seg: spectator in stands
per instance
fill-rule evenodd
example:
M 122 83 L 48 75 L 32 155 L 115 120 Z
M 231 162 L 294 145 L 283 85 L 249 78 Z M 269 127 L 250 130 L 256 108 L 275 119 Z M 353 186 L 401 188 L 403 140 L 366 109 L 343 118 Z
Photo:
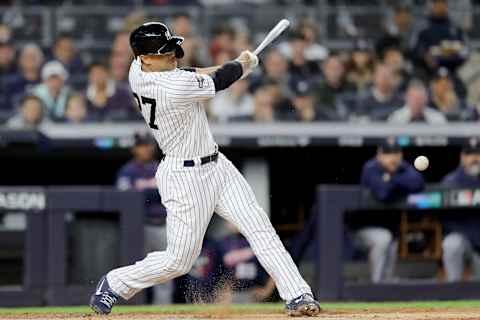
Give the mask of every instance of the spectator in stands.
M 311 84 L 306 81 L 297 82 L 295 87 L 293 91 L 294 92 L 294 96 L 292 100 L 295 112 L 291 114 L 291 120 L 305 122 L 317 121 L 321 120 L 328 119 L 328 115 L 322 115 L 319 110 L 315 107 L 315 100 Z
M 298 29 L 298 33 L 302 35 L 306 42 L 305 55 L 306 60 L 310 61 L 319 62 L 324 61 L 328 57 L 329 53 L 328 48 L 318 43 L 319 35 L 318 24 L 317 24 L 309 18 L 306 18 L 299 22 Z M 279 45 L 279 49 L 282 54 L 289 59 L 291 59 L 293 54 L 292 52 L 292 48 L 289 42 L 284 42 Z
M 64 117 L 65 109 L 68 97 L 71 93 L 71 89 L 66 84 L 69 74 L 61 63 L 57 61 L 50 61 L 43 66 L 41 74 L 42 79 L 42 83 L 36 86 L 32 89 L 32 93 L 40 98 L 44 104 L 50 117 L 55 120 L 60 120 Z
M 442 244 L 443 250 L 443 264 L 445 269 L 447 281 L 459 281 L 463 278 L 465 262 L 470 262 L 473 280 L 480 280 L 480 234 L 478 230 L 479 221 L 478 217 L 470 216 L 464 216 L 460 219 L 456 216 L 443 220 L 446 237 L 445 237 Z M 480 140 L 475 138 L 471 138 L 462 150 L 459 167 L 445 177 L 443 180 L 443 185 L 453 188 L 480 188 Z
M 114 40 L 112 46 L 112 52 L 116 54 L 120 55 L 126 59 L 127 60 L 131 60 L 133 57 L 133 53 L 130 47 L 129 40 L 130 33 L 128 32 L 120 32 L 116 34 L 115 35 Z
M 213 65 L 221 65 L 227 62 L 228 61 L 233 60 L 234 56 L 231 53 L 231 51 L 221 51 L 219 52 L 218 52 L 213 61 Z
M 67 34 L 62 34 L 57 37 L 53 45 L 52 51 L 52 55 L 51 60 L 55 60 L 61 62 L 64 66 L 70 75 L 75 76 L 80 75 L 84 73 L 84 66 L 82 61 L 78 55 L 75 48 L 74 43 L 73 37 Z
M 172 30 L 174 34 L 185 38 L 191 36 L 192 30 L 192 23 L 190 15 L 186 12 L 180 12 L 175 14 L 174 14 L 172 22 Z
M 290 90 L 289 85 L 288 62 L 284 55 L 280 51 L 276 49 L 270 49 L 266 54 L 262 66 L 262 72 L 259 74 L 253 74 L 250 78 L 250 90 L 255 91 L 257 87 L 267 80 L 272 80 L 276 81 L 279 85 L 283 94 L 288 95 Z
M 235 42 L 235 32 L 233 28 L 227 25 L 221 25 L 214 30 L 213 37 L 210 43 L 209 51 L 210 57 L 212 61 L 216 61 L 217 57 L 220 53 L 225 52 L 230 56 L 235 56 L 234 40 Z
M 252 47 L 251 38 L 253 34 L 252 33 L 249 29 L 246 21 L 242 19 L 237 19 L 239 20 L 236 20 L 233 27 L 235 28 L 235 37 L 234 48 L 235 52 L 240 52 L 244 50 L 249 50 L 253 52 L 254 48 Z
M 194 34 L 193 29 L 191 18 L 189 14 L 185 12 L 182 12 L 174 15 L 172 23 L 172 32 L 177 35 L 184 37 L 184 41 L 182 45 L 184 49 L 185 55 L 179 62 L 179 66 L 183 67 L 200 66 L 204 64 L 201 62 L 202 46 L 203 42 L 198 36 Z
M 126 86 L 111 79 L 106 66 L 100 63 L 92 63 L 89 68 L 89 82 L 86 91 L 88 113 L 94 121 L 104 121 L 127 120 L 137 119 L 139 117 L 138 108 L 134 107 L 134 103 L 132 94 Z
M 110 70 L 109 71 L 112 79 L 121 85 L 128 85 L 128 74 L 130 65 L 132 60 L 128 57 L 130 56 L 126 57 L 113 51 L 110 55 L 109 66 Z
M 420 31 L 414 45 L 413 52 L 416 64 L 428 74 L 432 74 L 438 68 L 443 66 L 450 70 L 453 76 L 456 71 L 464 62 L 468 55 L 468 50 L 465 35 L 463 31 L 452 23 L 448 15 L 448 5 L 447 0 L 431 0 L 431 12 L 428 21 L 427 27 Z
M 409 62 L 406 58 L 401 50 L 397 47 L 389 47 L 383 49 L 381 53 L 381 59 L 382 63 L 389 67 L 392 71 L 392 75 L 394 80 L 396 90 L 399 92 L 404 92 L 407 87 L 411 77 L 411 66 Z
M 130 47 L 129 42 L 129 32 L 118 32 L 115 36 L 110 55 L 109 60 L 110 74 L 113 80 L 122 84 L 126 85 L 128 81 L 128 73 L 131 62 L 133 58 L 133 54 Z
M 462 30 L 467 34 L 472 31 L 474 15 L 475 10 L 474 5 L 474 0 L 460 0 L 462 1 L 454 0 L 447 0 L 449 9 L 449 16 L 454 23 Z
M 395 111 L 389 116 L 388 121 L 392 123 L 404 124 L 418 122 L 425 122 L 431 124 L 443 124 L 447 122 L 446 117 L 440 112 L 428 106 L 428 93 L 423 83 L 416 81 L 411 81 L 405 95 L 405 106 L 400 109 Z
M 355 42 L 355 46 L 353 51 L 351 55 L 350 61 L 347 68 L 347 78 L 349 82 L 354 83 L 359 93 L 363 92 L 371 82 L 373 77 L 374 59 L 373 47 L 369 40 L 365 39 L 357 39 Z
M 324 61 L 328 57 L 329 53 L 328 49 L 324 46 L 318 43 L 319 33 L 318 26 L 315 22 L 310 19 L 304 19 L 299 26 L 299 31 L 303 34 L 305 39 L 307 43 L 307 46 L 305 50 L 305 56 L 307 60 L 312 61 Z
M 15 55 L 15 48 L 13 42 L 11 38 L 11 33 L 9 29 L 4 25 L 0 25 L 0 77 L 4 77 L 12 74 L 16 72 Z
M 403 154 L 399 145 L 394 140 L 388 139 L 379 146 L 376 157 L 368 161 L 364 166 L 362 170 L 361 181 L 362 186 L 366 188 L 376 200 L 387 204 L 399 199 L 411 193 L 420 192 L 424 187 L 424 181 L 422 175 L 414 169 L 412 165 L 403 160 Z M 375 283 L 391 279 L 393 274 L 396 258 L 396 244 L 394 243 L 392 234 L 387 228 L 376 226 L 369 226 L 361 228 L 355 232 L 354 240 L 354 244 L 361 249 L 367 250 L 369 258 L 371 273 L 371 281 Z
M 248 115 L 233 117 L 231 117 L 231 121 L 244 121 L 267 122 L 272 122 L 276 120 L 275 107 L 275 83 L 267 82 L 258 87 L 254 93 L 253 102 L 253 108 L 254 112 L 253 115 Z
M 294 81 L 310 81 L 314 78 L 320 76 L 320 69 L 318 63 L 314 61 L 310 61 L 306 59 L 306 51 L 308 44 L 303 34 L 295 30 L 290 36 L 289 42 L 289 46 L 291 51 L 291 59 L 289 63 L 289 71 L 290 75 Z
M 244 79 L 236 82 L 227 90 L 220 92 L 211 100 L 210 109 L 210 115 L 219 122 L 226 122 L 235 117 L 240 117 L 244 116 L 251 117 L 254 112 L 254 100 L 252 96 L 248 91 L 248 81 Z
M 377 64 L 375 68 L 373 79 L 373 86 L 359 99 L 358 112 L 359 116 L 367 117 L 374 121 L 378 120 L 382 121 L 386 120 L 390 113 L 401 107 L 403 103 L 402 98 L 396 89 L 393 70 L 384 64 Z
M 385 46 L 389 46 L 393 41 L 404 53 L 409 49 L 412 35 L 415 33 L 414 18 L 412 15 L 412 8 L 407 4 L 403 3 L 399 3 L 394 5 L 393 11 L 389 18 L 385 21 L 385 29 L 384 34 L 377 43 L 377 48 L 381 48 Z
M 292 115 L 295 111 L 293 104 L 290 97 L 286 96 L 279 85 L 279 83 L 274 80 L 266 79 L 263 85 L 267 90 L 273 98 L 273 105 L 274 119 L 280 121 L 286 121 L 290 120 Z
M 10 117 L 13 114 L 15 105 L 18 105 L 22 96 L 34 86 L 40 83 L 41 78 L 40 75 L 40 71 L 44 58 L 42 51 L 36 44 L 27 44 L 21 49 L 18 62 L 19 67 L 17 73 L 8 77 L 5 81 L 5 91 L 6 95 L 5 99 L 5 103 L 2 107 L 3 113 Z
M 86 98 L 81 94 L 77 93 L 69 96 L 66 105 L 65 113 L 63 121 L 69 123 L 74 124 L 78 124 L 85 123 L 89 121 L 89 117 L 87 113 Z
M 46 111 L 44 107 L 43 102 L 37 97 L 32 95 L 28 95 L 23 97 L 20 103 L 19 113 L 7 121 L 6 126 L 12 129 L 23 129 L 34 130 L 45 124 L 50 122 L 46 115 Z
M 254 94 L 254 110 L 253 121 L 258 122 L 271 122 L 275 120 L 274 107 L 274 97 L 271 91 L 266 85 L 262 87 L 258 88 Z
M 289 98 L 285 97 L 282 92 L 280 87 L 276 81 L 268 79 L 266 79 L 257 88 L 253 94 L 254 112 L 252 116 L 244 116 L 232 117 L 230 121 L 246 121 L 269 122 L 280 120 L 290 120 L 294 111 L 292 104 Z
M 458 97 L 454 89 L 454 84 L 450 76 L 449 70 L 443 67 L 438 69 L 437 73 L 432 79 L 430 83 L 430 105 L 444 114 L 449 121 L 456 121 L 461 120 L 465 110 L 465 106 L 463 100 Z
M 143 8 L 142 6 L 137 6 L 139 7 L 132 8 L 132 10 L 128 13 L 124 19 L 124 25 L 123 30 L 124 28 L 125 32 L 121 32 L 127 34 L 132 31 L 140 25 L 148 21 L 147 13 Z
M 321 114 L 325 116 L 325 120 L 344 120 L 347 116 L 347 110 L 339 103 L 339 99 L 343 96 L 352 95 L 355 91 L 355 86 L 346 80 L 345 75 L 345 67 L 339 57 L 332 55 L 325 60 L 322 67 L 324 78 L 315 84 L 313 89 L 315 97 L 315 105 L 318 107 Z
M 11 76 L 16 73 L 15 53 L 15 49 L 12 42 L 10 38 L 10 31 L 4 26 L 0 25 L 0 123 L 2 122 L 11 115 L 11 111 L 7 111 L 8 109 L 8 103 L 7 99 L 8 95 L 7 88 L 7 79 Z

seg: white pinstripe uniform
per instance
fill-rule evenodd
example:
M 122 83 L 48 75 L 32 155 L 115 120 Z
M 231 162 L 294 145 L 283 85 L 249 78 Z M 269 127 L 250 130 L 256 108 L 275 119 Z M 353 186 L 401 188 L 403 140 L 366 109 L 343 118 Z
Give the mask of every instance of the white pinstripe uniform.
M 146 258 L 132 265 L 116 269 L 107 274 L 107 279 L 112 290 L 127 300 L 142 289 L 164 282 L 187 273 L 200 253 L 204 235 L 214 211 L 221 216 L 235 225 L 247 239 L 262 265 L 274 280 L 282 298 L 288 301 L 306 293 L 311 293 L 311 289 L 301 276 L 292 259 L 280 240 L 266 214 L 256 201 L 253 191 L 241 174 L 223 154 L 219 154 L 218 160 L 201 165 L 200 158 L 217 152 L 218 148 L 209 129 L 206 113 L 201 103 L 215 95 L 213 79 L 207 75 L 176 69 L 172 71 L 156 72 L 143 72 L 139 61 L 135 60 L 131 66 L 129 76 L 130 85 L 141 105 L 142 113 L 160 147 L 166 156 L 159 166 L 156 177 L 163 203 L 167 209 L 167 251 L 149 253 Z M 184 167 L 184 160 L 194 160 L 195 165 L 191 167 Z

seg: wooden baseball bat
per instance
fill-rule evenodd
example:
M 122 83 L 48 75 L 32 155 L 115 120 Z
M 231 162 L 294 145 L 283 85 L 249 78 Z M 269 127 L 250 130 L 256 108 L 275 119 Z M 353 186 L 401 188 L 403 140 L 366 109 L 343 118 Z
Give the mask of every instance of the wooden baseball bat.
M 276 26 L 269 32 L 265 38 L 260 44 L 254 51 L 253 54 L 257 55 L 267 46 L 277 38 L 285 29 L 289 27 L 290 23 L 287 19 L 282 19 L 282 20 L 278 22 Z

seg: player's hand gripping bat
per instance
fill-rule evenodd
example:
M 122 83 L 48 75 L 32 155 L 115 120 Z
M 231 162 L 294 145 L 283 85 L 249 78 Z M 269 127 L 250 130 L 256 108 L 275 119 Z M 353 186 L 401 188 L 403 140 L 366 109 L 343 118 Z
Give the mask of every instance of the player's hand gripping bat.
M 289 27 L 290 23 L 287 19 L 283 19 L 278 22 L 274 28 L 269 32 L 265 38 L 260 44 L 254 51 L 253 54 L 249 52 L 242 52 L 239 58 L 240 61 L 248 61 L 249 68 L 247 68 L 241 78 L 242 80 L 249 75 L 258 64 L 258 60 L 257 55 L 261 52 L 281 34 L 285 29 Z

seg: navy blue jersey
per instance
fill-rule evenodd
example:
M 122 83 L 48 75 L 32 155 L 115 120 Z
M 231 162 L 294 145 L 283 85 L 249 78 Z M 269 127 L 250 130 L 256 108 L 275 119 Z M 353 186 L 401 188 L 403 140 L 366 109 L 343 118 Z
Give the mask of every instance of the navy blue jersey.
M 480 232 L 478 232 L 478 227 L 480 224 L 480 218 L 475 215 L 467 215 L 459 219 L 455 216 L 451 216 L 442 220 L 445 231 L 445 233 L 458 232 L 462 234 L 468 238 L 476 249 L 480 249 Z M 466 174 L 463 168 L 461 166 L 446 176 L 442 181 L 443 185 L 455 188 L 480 188 L 480 177 L 471 176 Z
M 173 303 L 194 302 L 199 303 L 197 302 L 209 303 L 215 301 L 217 285 L 220 278 L 221 270 L 220 272 L 221 260 L 219 247 L 217 242 L 213 240 L 205 239 L 201 252 L 189 273 L 174 280 L 175 287 L 173 295 Z
M 116 185 L 119 190 L 135 190 L 142 191 L 145 197 L 145 205 L 148 217 L 155 218 L 164 218 L 166 214 L 166 210 L 161 203 L 161 199 L 156 184 L 155 176 L 158 165 L 158 161 L 152 161 L 147 163 L 143 163 L 133 160 L 131 160 L 120 169 L 117 175 Z
M 116 186 L 121 190 L 126 190 L 133 189 L 137 190 L 142 191 L 146 189 L 156 189 L 155 175 L 158 165 L 158 161 L 152 161 L 147 163 L 143 163 L 133 160 L 131 160 L 122 167 L 119 171 L 117 175 L 117 179 Z
M 222 263 L 223 277 L 226 282 L 229 282 L 234 290 L 244 290 L 259 286 L 264 285 L 268 279 L 268 275 L 260 264 L 255 255 L 248 242 L 242 235 L 237 233 L 228 236 L 221 240 L 219 246 L 220 246 Z
M 392 201 L 412 193 L 419 192 L 424 188 L 424 180 L 422 175 L 410 164 L 405 161 L 402 162 L 396 173 L 388 174 L 376 158 L 367 161 L 362 170 L 361 183 L 362 185 L 370 190 L 377 200 L 384 202 Z
M 475 176 L 467 175 L 464 170 L 462 166 L 461 166 L 443 178 L 442 183 L 447 186 L 461 188 L 480 188 L 480 176 Z

